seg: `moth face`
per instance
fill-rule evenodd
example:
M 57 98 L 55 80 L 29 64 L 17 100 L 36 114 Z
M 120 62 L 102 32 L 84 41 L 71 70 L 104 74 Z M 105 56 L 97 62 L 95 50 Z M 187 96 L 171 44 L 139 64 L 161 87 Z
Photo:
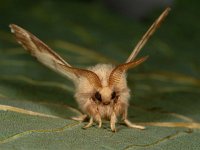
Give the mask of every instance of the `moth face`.
M 100 90 L 95 92 L 93 98 L 93 100 L 99 104 L 106 105 L 112 104 L 117 102 L 117 98 L 118 98 L 116 91 L 113 90 L 109 87 L 104 87 Z

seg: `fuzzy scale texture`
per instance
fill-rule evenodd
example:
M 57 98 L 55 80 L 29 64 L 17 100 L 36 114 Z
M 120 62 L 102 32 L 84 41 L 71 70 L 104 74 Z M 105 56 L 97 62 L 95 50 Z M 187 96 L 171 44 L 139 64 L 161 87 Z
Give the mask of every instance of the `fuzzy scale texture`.
M 108 82 L 110 74 L 114 68 L 114 66 L 109 64 L 97 64 L 97 65 L 93 67 L 89 67 L 88 70 L 90 70 L 97 74 L 101 81 L 102 87 L 101 89 L 95 89 L 88 81 L 87 78 L 81 77 L 77 83 L 76 81 L 76 92 L 75 97 L 78 104 L 82 111 L 88 115 L 96 117 L 95 116 L 98 111 L 102 119 L 110 119 L 111 115 L 114 111 L 118 117 L 121 114 L 127 109 L 128 105 L 128 101 L 130 97 L 129 90 L 127 86 L 126 78 L 126 74 L 124 73 L 118 84 L 112 87 L 109 87 Z M 102 98 L 102 102 L 110 103 L 108 105 L 104 105 L 104 104 L 94 100 L 93 94 L 94 95 L 95 94 L 96 90 L 99 92 Z M 117 97 L 116 101 L 112 100 L 111 96 L 113 92 L 116 92 Z

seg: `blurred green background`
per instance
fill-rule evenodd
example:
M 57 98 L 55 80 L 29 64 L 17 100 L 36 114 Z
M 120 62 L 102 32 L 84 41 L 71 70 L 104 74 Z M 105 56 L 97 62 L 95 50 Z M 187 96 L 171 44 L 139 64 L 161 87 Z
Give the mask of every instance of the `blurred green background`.
M 200 36 L 199 1 L 179 0 L 167 3 L 157 3 L 153 5 L 147 3 L 130 5 L 126 0 L 122 8 L 122 1 L 102 1 L 88 0 L 52 1 L 0 0 L 0 7 L 0 149 L 113 149 L 200 149 L 199 139 L 200 117 L 200 58 Z M 118 132 L 113 134 L 109 128 L 109 124 L 105 123 L 103 128 L 99 129 L 95 126 L 87 130 L 81 128 L 86 123 L 79 123 L 69 118 L 80 113 L 73 97 L 74 87 L 70 81 L 58 75 L 40 64 L 25 51 L 15 40 L 8 27 L 11 22 L 21 26 L 34 34 L 51 47 L 73 66 L 82 68 L 100 63 L 109 63 L 118 64 L 124 62 L 141 37 L 163 10 L 166 5 L 170 5 L 172 9 L 168 17 L 142 50 L 138 57 L 148 55 L 149 59 L 142 65 L 128 72 L 128 80 L 132 95 L 130 102 L 129 115 L 130 120 L 148 126 L 145 131 L 130 129 L 121 124 L 117 124 Z

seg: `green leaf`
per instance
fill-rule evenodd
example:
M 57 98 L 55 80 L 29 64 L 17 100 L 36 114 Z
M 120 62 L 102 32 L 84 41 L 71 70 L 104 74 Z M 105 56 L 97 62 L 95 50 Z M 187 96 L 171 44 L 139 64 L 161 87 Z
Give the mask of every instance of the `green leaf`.
M 200 120 L 199 116 L 200 112 L 200 67 L 200 63 L 199 59 L 200 53 L 198 49 L 200 29 L 199 28 L 200 23 L 198 14 L 199 10 L 198 6 L 199 2 L 190 3 L 186 1 L 178 1 L 161 27 L 147 44 L 139 55 L 142 56 L 149 54 L 150 58 L 145 63 L 133 70 L 129 71 L 128 78 L 128 83 L 132 93 L 129 110 L 129 118 L 132 122 L 146 126 L 146 130 L 131 129 L 120 123 L 117 124 L 117 133 L 110 132 L 109 122 L 104 122 L 102 129 L 95 125 L 85 131 L 82 127 L 88 122 L 80 123 L 71 119 L 71 117 L 80 115 L 81 113 L 73 97 L 74 91 L 74 87 L 72 83 L 43 66 L 34 59 L 22 48 L 17 44 L 7 27 L 9 23 L 15 23 L 30 31 L 42 39 L 71 64 L 78 67 L 84 67 L 93 65 L 97 63 L 110 63 L 117 64 L 125 61 L 133 47 L 148 28 L 161 11 L 157 11 L 148 22 L 144 23 L 135 22 L 106 10 L 102 5 L 96 2 L 92 3 L 43 1 L 39 2 L 27 2 L 22 0 L 20 3 L 12 1 L 0 2 L 0 9 L 2 16 L 1 23 L 3 23 L 0 32 L 0 150 L 15 149 L 120 149 L 126 150 L 133 149 L 200 149 L 199 141 L 200 131 Z M 191 6 L 186 10 L 182 8 L 187 6 Z

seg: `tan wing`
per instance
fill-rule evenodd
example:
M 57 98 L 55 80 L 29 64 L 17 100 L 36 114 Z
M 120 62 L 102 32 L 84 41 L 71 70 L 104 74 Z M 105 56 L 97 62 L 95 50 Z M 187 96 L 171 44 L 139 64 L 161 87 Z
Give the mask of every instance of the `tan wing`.
M 19 44 L 20 44 L 29 52 L 35 57 L 36 57 L 39 62 L 51 69 L 73 80 L 75 80 L 77 76 L 73 73 L 72 72 L 68 72 L 62 67 L 60 67 L 60 65 L 65 66 L 70 68 L 71 66 L 65 61 L 56 53 L 44 43 L 32 34 L 24 29 L 14 24 L 11 24 L 9 27 L 11 28 L 11 32 L 14 33 L 15 37 Z
M 163 12 L 156 20 L 151 26 L 148 30 L 143 36 L 139 42 L 137 44 L 133 50 L 131 54 L 126 61 L 126 63 L 133 61 L 137 55 L 146 43 L 148 40 L 153 34 L 160 25 L 165 18 L 168 14 L 171 9 L 169 8 L 170 7 L 166 8 Z

